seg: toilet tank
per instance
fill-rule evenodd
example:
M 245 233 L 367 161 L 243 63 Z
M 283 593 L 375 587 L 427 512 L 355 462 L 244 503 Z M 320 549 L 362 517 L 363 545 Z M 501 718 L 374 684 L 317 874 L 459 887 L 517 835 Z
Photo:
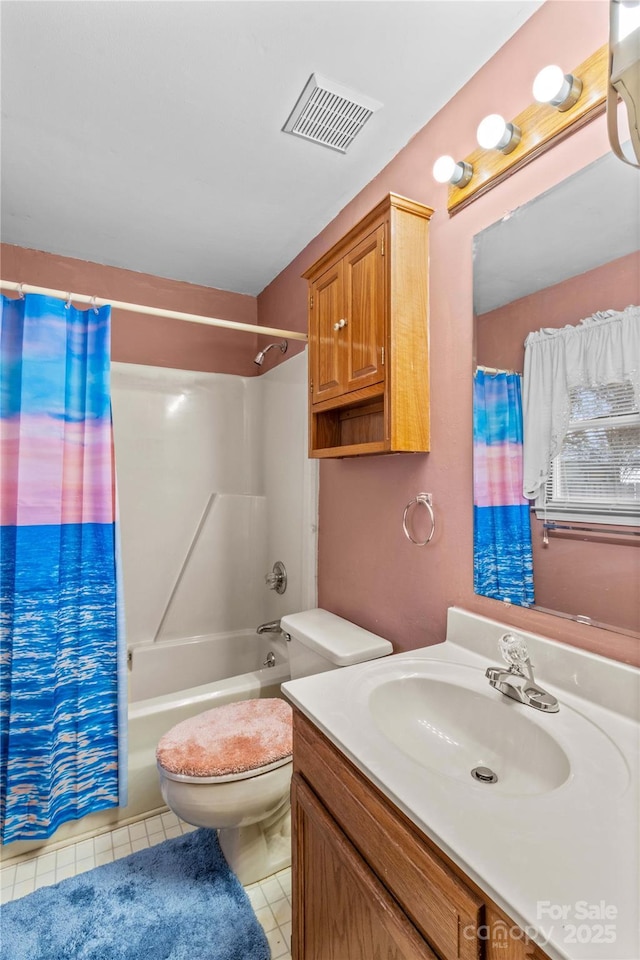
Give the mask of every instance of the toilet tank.
M 295 679 L 389 655 L 393 652 L 392 644 L 379 636 L 321 608 L 310 610 L 282 617 L 281 628 L 287 641 L 291 678 Z

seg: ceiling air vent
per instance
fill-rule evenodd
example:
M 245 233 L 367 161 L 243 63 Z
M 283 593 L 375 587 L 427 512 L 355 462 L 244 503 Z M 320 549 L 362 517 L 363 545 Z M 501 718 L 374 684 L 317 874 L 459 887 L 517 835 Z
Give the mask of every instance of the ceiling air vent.
M 382 104 L 317 74 L 312 74 L 283 128 L 283 132 L 288 132 L 344 153 L 370 117 Z

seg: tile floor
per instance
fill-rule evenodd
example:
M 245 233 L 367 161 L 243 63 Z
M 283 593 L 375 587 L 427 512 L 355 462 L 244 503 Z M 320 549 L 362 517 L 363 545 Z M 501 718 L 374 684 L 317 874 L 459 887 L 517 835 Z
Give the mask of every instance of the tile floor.
M 55 883 L 155 844 L 195 829 L 177 818 L 174 813 L 168 812 L 114 830 L 91 839 L 69 844 L 55 851 L 25 860 L 16 865 L 4 867 L 0 870 L 0 904 L 19 898 L 43 886 Z M 272 960 L 290 960 L 291 922 L 291 873 L 288 869 L 245 888 L 258 919 L 266 933 L 271 950 Z

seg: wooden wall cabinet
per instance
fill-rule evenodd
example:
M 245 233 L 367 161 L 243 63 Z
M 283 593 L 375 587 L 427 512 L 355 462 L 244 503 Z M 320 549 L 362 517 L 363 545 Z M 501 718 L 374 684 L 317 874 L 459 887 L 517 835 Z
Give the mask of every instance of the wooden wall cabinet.
M 294 774 L 292 784 L 293 868 L 292 960 L 372 960 L 375 956 L 392 960 L 548 960 L 540 948 L 525 937 L 512 922 L 335 748 L 298 710 L 294 711 Z
M 392 452 L 427 452 L 429 448 L 428 301 L 428 225 L 432 209 L 391 193 L 304 274 L 309 286 L 309 455 L 313 457 L 339 457 Z

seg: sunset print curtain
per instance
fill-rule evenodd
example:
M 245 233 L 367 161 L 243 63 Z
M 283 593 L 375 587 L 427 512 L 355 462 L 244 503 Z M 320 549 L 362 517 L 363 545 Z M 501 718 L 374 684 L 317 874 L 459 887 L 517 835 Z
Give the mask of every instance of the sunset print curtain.
M 58 299 L 30 294 L 16 300 L 2 296 L 0 356 L 2 380 L 0 399 L 1 455 L 1 589 L 0 812 L 2 841 L 47 838 L 64 822 L 126 801 L 125 722 L 126 698 L 125 657 L 117 563 L 115 485 L 109 381 L 110 307 L 81 311 Z
M 477 594 L 525 606 L 534 603 L 533 572 L 529 502 L 522 496 L 523 454 L 523 424 L 520 375 L 506 372 L 487 373 L 480 368 L 475 372 L 473 397 L 474 437 L 474 590 Z

